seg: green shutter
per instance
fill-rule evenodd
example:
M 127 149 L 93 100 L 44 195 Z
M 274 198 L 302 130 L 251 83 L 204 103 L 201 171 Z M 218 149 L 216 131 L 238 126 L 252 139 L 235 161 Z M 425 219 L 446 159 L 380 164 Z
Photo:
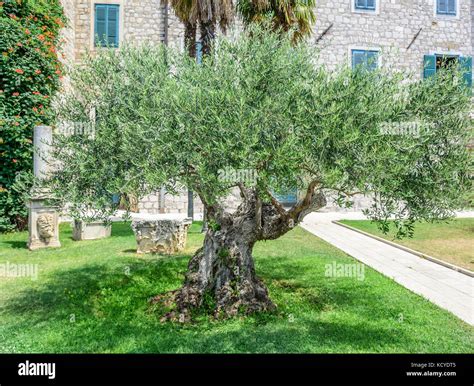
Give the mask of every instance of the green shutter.
M 98 46 L 104 46 L 106 41 L 107 31 L 107 8 L 103 5 L 96 5 L 95 12 L 95 35 L 94 37 L 96 42 L 95 45 Z
M 434 55 L 425 55 L 424 58 L 423 76 L 424 78 L 428 78 L 435 75 L 436 73 L 436 56 Z
M 466 84 L 469 88 L 472 88 L 472 57 L 460 57 L 459 60 L 460 65 L 462 73 L 463 73 L 463 78 Z
M 118 37 L 119 15 L 119 7 L 117 6 L 112 6 L 112 5 L 108 7 L 108 44 L 113 47 L 118 47 Z

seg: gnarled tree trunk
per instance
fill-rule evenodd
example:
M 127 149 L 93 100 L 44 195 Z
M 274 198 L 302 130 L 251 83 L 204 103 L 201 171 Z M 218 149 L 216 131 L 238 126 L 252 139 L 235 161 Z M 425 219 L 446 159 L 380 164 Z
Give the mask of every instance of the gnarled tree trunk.
M 247 313 L 274 310 L 275 306 L 269 297 L 267 289 L 263 283 L 256 275 L 252 253 L 253 247 L 258 240 L 276 239 L 290 230 L 301 218 L 302 211 L 286 211 L 276 202 L 270 204 L 262 203 L 254 190 L 245 190 L 242 203 L 235 213 L 231 214 L 223 211 L 215 212 L 213 207 L 208 209 L 211 220 L 203 245 L 191 258 L 183 287 L 175 293 L 174 301 L 177 308 L 167 315 L 166 319 L 185 321 L 190 319 L 191 311 L 200 307 L 206 295 L 211 297 L 215 303 L 214 313 L 216 317 L 227 317 L 235 315 L 240 312 Z M 321 193 L 305 206 L 315 205 L 319 208 L 327 203 Z

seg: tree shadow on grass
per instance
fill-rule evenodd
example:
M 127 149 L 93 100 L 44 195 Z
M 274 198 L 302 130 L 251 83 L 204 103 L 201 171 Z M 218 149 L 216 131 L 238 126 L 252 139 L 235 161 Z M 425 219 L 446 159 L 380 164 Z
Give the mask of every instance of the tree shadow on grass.
M 27 249 L 28 247 L 27 242 L 25 241 L 2 241 L 0 244 L 9 245 L 9 248 L 14 249 Z
M 46 322 L 61 321 L 73 314 L 77 316 L 99 317 L 105 313 L 116 311 L 116 303 L 104 301 L 109 295 L 118 295 L 112 300 L 119 302 L 122 295 L 125 300 L 142 300 L 145 305 L 148 298 L 157 294 L 157 291 L 165 291 L 173 289 L 180 282 L 186 263 L 181 256 L 174 256 L 167 259 L 158 259 L 151 261 L 125 261 L 114 266 L 95 264 L 62 271 L 58 271 L 48 276 L 47 280 L 21 292 L 16 296 L 8 299 L 2 310 L 8 314 L 14 315 L 20 319 L 27 318 L 30 325 Z
M 20 329 L 30 330 L 33 335 L 39 326 L 55 337 L 44 344 L 48 352 L 310 352 L 331 351 L 331 347 L 352 347 L 354 351 L 373 351 L 377 347 L 392 346 L 402 347 L 410 338 L 402 329 L 395 334 L 386 325 L 374 323 L 379 319 L 387 319 L 387 315 L 380 312 L 380 306 L 365 307 L 365 315 L 360 315 L 356 325 L 336 319 L 323 321 L 317 317 L 329 306 L 346 309 L 350 312 L 360 312 L 353 308 L 359 297 L 368 298 L 366 303 L 376 305 L 381 301 L 376 291 L 367 291 L 364 286 L 354 286 L 347 288 L 330 287 L 324 281 L 311 286 L 298 280 L 305 277 L 305 269 L 289 259 L 272 268 L 265 269 L 264 277 L 268 285 L 277 292 L 277 303 L 285 297 L 304 310 L 297 314 L 295 323 L 289 323 L 285 312 L 273 315 L 257 315 L 238 320 L 219 321 L 205 320 L 190 326 L 159 322 L 159 316 L 150 313 L 148 300 L 155 295 L 176 289 L 181 285 L 189 256 L 180 255 L 147 260 L 133 261 L 125 259 L 122 265 L 96 264 L 57 272 L 49 276 L 46 281 L 25 290 L 7 301 L 2 310 L 14 320 L 7 328 L 12 331 Z M 291 311 L 292 305 L 279 304 L 281 310 Z
M 127 221 L 122 221 L 120 222 L 114 222 L 112 226 L 111 238 L 112 237 L 129 237 L 134 235 L 133 231 L 131 227 L 131 222 Z

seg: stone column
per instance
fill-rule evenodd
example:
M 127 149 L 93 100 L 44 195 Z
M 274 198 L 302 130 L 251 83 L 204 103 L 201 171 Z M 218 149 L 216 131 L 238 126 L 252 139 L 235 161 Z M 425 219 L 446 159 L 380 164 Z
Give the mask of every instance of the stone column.
M 32 191 L 32 196 L 29 205 L 29 232 L 28 249 L 33 250 L 49 247 L 60 247 L 59 236 L 59 217 L 57 208 L 52 206 L 48 205 L 47 201 L 50 197 L 49 191 L 42 189 Z M 52 139 L 52 128 L 48 126 L 38 126 L 34 128 L 34 177 L 40 181 L 48 177 L 51 170 L 51 161 L 50 154 Z

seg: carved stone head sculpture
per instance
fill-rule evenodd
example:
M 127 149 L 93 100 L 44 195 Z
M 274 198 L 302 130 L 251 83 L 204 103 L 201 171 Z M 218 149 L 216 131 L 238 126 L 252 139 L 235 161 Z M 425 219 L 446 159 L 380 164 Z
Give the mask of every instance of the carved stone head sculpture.
M 38 230 L 40 237 L 44 239 L 48 240 L 54 236 L 55 227 L 54 224 L 54 220 L 53 215 L 49 214 L 43 214 L 39 216 L 38 217 L 37 222 Z

